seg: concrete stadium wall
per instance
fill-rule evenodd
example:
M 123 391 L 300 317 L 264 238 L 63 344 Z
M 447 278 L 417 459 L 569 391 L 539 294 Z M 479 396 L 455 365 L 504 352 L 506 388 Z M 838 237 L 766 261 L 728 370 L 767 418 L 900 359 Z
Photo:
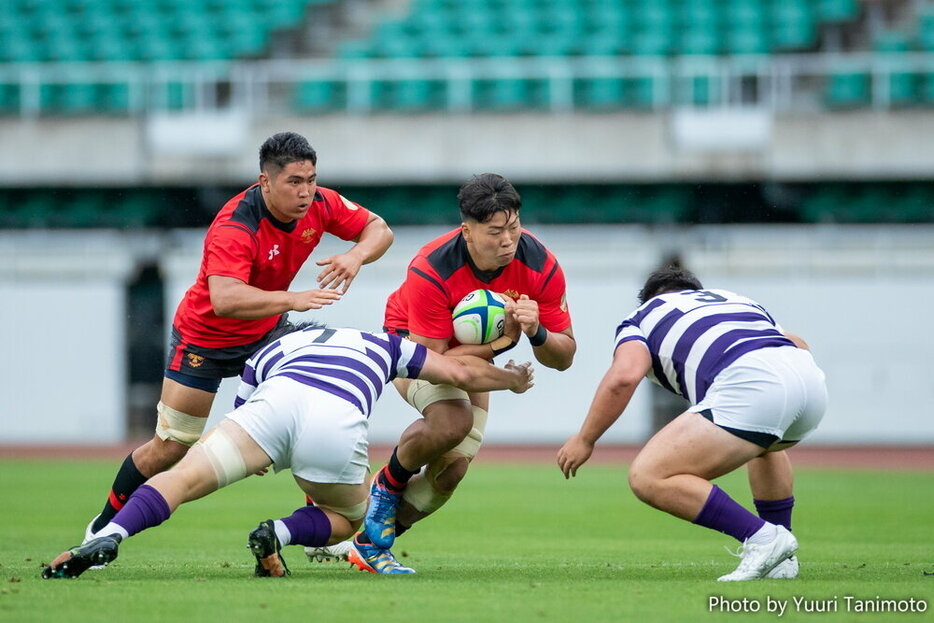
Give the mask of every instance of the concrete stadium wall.
M 476 172 L 495 171 L 520 182 L 629 182 L 857 179 L 930 179 L 934 173 L 934 152 L 926 147 L 934 141 L 934 111 L 862 111 L 771 116 L 767 111 L 744 111 L 737 119 L 760 115 L 754 134 L 747 143 L 733 141 L 740 125 L 715 108 L 707 118 L 704 113 L 579 114 L 371 115 L 266 116 L 254 119 L 234 113 L 220 116 L 147 119 L 0 119 L 0 182 L 4 186 L 48 185 L 51 170 L 57 183 L 133 185 L 160 184 L 240 184 L 257 176 L 257 149 L 266 136 L 291 129 L 305 134 L 320 153 L 319 174 L 328 184 L 347 183 L 461 182 Z
M 934 227 L 872 228 L 773 227 L 645 228 L 628 226 L 574 227 L 537 227 L 534 232 L 557 254 L 568 277 L 568 294 L 579 350 L 573 367 L 561 373 L 538 366 L 535 389 L 521 396 L 501 392 L 493 397 L 487 440 L 504 443 L 558 443 L 577 428 L 610 358 L 614 327 L 636 305 L 635 296 L 645 276 L 666 254 L 678 251 L 708 286 L 731 289 L 747 294 L 766 306 L 784 327 L 805 337 L 827 374 L 831 400 L 827 417 L 812 439 L 822 443 L 934 443 L 934 423 L 926 406 L 934 402 L 934 333 L 928 330 L 927 316 L 934 307 Z M 125 434 L 126 398 L 125 287 L 139 261 L 159 260 L 166 286 L 167 319 L 198 269 L 203 231 L 180 231 L 161 236 L 127 236 L 114 232 L 0 233 L 0 339 L 8 351 L 0 360 L 0 443 L 96 443 L 122 440 Z M 343 301 L 325 310 L 296 315 L 339 325 L 378 330 L 382 322 L 383 300 L 401 281 L 408 261 L 420 245 L 447 228 L 399 228 L 394 246 L 379 262 L 366 266 Z M 626 416 L 606 434 L 606 441 L 639 442 L 651 431 L 652 387 L 644 382 Z M 415 414 L 388 388 L 371 421 L 372 441 L 391 444 Z M 214 423 L 230 408 L 237 381 L 225 380 L 211 416 Z M 312 288 L 318 268 L 311 263 L 297 277 L 294 288 Z M 327 238 L 312 259 L 338 252 L 347 244 Z M 531 359 L 531 349 L 525 342 L 509 354 L 517 360 Z

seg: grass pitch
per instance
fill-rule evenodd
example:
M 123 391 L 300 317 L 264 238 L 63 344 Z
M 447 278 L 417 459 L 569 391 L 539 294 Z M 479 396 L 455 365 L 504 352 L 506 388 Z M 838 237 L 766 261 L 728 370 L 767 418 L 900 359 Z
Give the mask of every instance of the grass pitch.
M 577 479 L 566 482 L 554 465 L 484 464 L 481 456 L 456 496 L 443 510 L 400 539 L 394 551 L 403 562 L 419 570 L 416 576 L 388 577 L 353 571 L 343 564 L 309 563 L 298 546 L 283 551 L 293 575 L 286 579 L 252 578 L 253 559 L 246 547 L 246 535 L 260 520 L 286 515 L 304 500 L 287 472 L 252 478 L 181 508 L 168 522 L 122 543 L 119 559 L 103 570 L 86 572 L 79 580 L 40 580 L 40 565 L 81 540 L 85 524 L 98 509 L 118 462 L 0 461 L 0 621 L 247 621 L 398 622 L 655 621 L 891 621 L 934 620 L 934 575 L 934 529 L 934 473 L 798 469 L 794 529 L 800 541 L 801 576 L 797 579 L 721 584 L 714 581 L 736 565 L 723 546 L 736 547 L 733 539 L 669 517 L 638 502 L 628 490 L 624 467 L 585 465 Z M 856 612 L 854 608 L 886 607 L 878 600 L 923 600 L 927 612 Z M 752 507 L 742 471 L 717 482 L 737 500 Z

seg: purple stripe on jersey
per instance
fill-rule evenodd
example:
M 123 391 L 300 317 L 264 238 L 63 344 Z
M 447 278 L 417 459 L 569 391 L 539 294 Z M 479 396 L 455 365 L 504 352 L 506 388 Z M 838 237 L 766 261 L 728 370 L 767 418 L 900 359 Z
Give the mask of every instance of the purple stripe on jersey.
M 257 385 L 255 369 L 252 364 L 248 362 L 245 367 L 241 376 L 241 380 L 245 383 L 250 385 L 254 387 Z
M 789 346 L 795 346 L 790 340 L 779 334 L 775 336 L 771 336 L 760 339 L 755 339 L 740 343 L 723 354 L 722 358 L 716 361 L 710 368 L 712 373 L 705 374 L 703 380 L 699 380 L 696 388 L 697 398 L 695 402 L 701 401 L 718 373 L 730 365 L 743 355 L 756 350 L 767 348 Z
M 342 368 L 333 369 L 323 368 L 316 366 L 304 368 L 296 365 L 290 365 L 283 370 L 306 374 L 306 378 L 317 378 L 319 382 L 328 383 L 328 379 L 339 380 L 356 388 L 365 397 L 367 414 L 373 403 L 378 398 L 384 386 L 381 382 L 372 387 L 368 385 L 360 375 Z
M 420 374 L 427 358 L 428 348 L 421 344 L 416 344 L 415 350 L 406 367 L 407 373 L 407 378 L 417 378 Z M 396 376 L 395 367 L 393 370 L 393 379 Z
M 280 351 L 272 355 L 264 364 L 256 380 L 260 382 L 269 378 L 270 371 L 275 364 L 283 358 L 284 354 Z
M 297 366 L 315 371 L 324 366 L 322 369 L 337 367 L 358 377 L 362 376 L 369 380 L 375 387 L 380 388 L 388 382 L 387 378 L 378 376 L 366 363 L 358 359 L 330 354 L 320 355 L 306 354 L 292 359 L 284 365 L 282 369 L 290 369 Z
M 675 309 L 664 316 L 656 325 L 649 335 L 646 336 L 647 340 L 647 345 L 652 356 L 652 362 L 653 372 L 660 385 L 673 393 L 681 395 L 672 385 L 666 375 L 660 358 L 658 354 L 661 344 L 675 322 L 685 314 L 682 311 Z M 656 299 L 663 303 L 661 299 Z
M 277 339 L 256 352 L 251 358 L 253 361 L 258 361 L 272 352 L 276 349 L 280 347 L 280 341 L 281 340 Z
M 347 401 L 353 405 L 364 415 L 368 418 L 370 412 L 362 402 L 353 394 L 343 389 L 332 384 L 297 373 L 289 372 L 282 372 L 276 375 L 277 376 L 288 378 L 304 385 L 316 388 L 326 392 Z
M 738 323 L 761 322 L 765 320 L 761 313 L 749 312 L 741 312 L 739 313 L 726 313 L 709 315 L 699 318 L 688 327 L 679 338 L 671 354 L 671 359 L 675 375 L 675 380 L 680 390 L 680 395 L 689 399 L 685 378 L 685 362 L 691 350 L 701 336 L 711 329 L 719 325 L 727 323 Z M 730 339 L 725 342 L 722 336 L 715 340 L 711 346 L 706 349 L 705 353 L 713 353 L 720 354 L 727 348 L 728 344 L 735 342 L 737 338 Z M 724 335 L 729 335 L 735 332 L 731 331 Z M 698 366 L 699 370 L 703 370 L 703 366 Z M 715 351 L 714 346 L 719 346 Z M 755 334 L 760 333 L 757 329 Z
M 238 408 L 244 404 L 247 401 L 239 396 L 236 396 L 234 402 L 233 407 L 234 405 L 234 409 Z
M 618 334 L 621 329 L 627 326 L 639 326 L 648 314 L 658 307 L 665 303 L 661 298 L 655 298 L 646 304 L 644 308 L 625 320 L 617 327 L 616 334 Z
M 392 371 L 389 362 L 388 364 L 382 356 L 386 353 L 383 351 L 378 351 L 367 348 L 365 351 L 370 360 L 377 364 L 384 378 L 391 379 Z
M 391 353 L 393 352 L 393 346 L 391 340 L 383 339 L 379 335 L 363 332 L 361 334 L 362 339 L 377 345 L 382 348 Z M 388 338 L 388 334 L 384 334 Z

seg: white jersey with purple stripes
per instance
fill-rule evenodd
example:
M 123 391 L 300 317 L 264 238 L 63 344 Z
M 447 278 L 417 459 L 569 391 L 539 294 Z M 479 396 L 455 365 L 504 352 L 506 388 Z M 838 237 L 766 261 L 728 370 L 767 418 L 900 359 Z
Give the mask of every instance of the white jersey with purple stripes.
M 658 384 L 696 404 L 702 400 L 717 374 L 741 356 L 757 349 L 795 345 L 782 332 L 780 327 L 766 310 L 753 300 L 726 290 L 704 289 L 662 294 L 647 301 L 623 321 L 616 330 L 616 346 L 634 339 L 645 344 L 652 358 L 652 368 L 647 376 Z
M 386 384 L 396 378 L 415 378 L 420 373 L 427 356 L 424 346 L 391 334 L 366 332 L 352 329 L 311 327 L 287 334 L 263 348 L 251 357 L 245 365 L 234 407 L 243 405 L 260 383 L 274 377 L 285 377 L 300 383 L 323 390 L 355 405 L 367 418 Z

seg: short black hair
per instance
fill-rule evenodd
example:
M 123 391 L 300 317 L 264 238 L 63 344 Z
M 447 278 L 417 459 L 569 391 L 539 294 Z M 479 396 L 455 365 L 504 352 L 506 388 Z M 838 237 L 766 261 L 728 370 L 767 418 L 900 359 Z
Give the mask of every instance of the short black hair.
M 462 218 L 466 220 L 471 220 L 481 223 L 487 223 L 497 212 L 514 213 L 518 214 L 521 207 L 521 198 L 519 194 L 510 182 L 502 176 L 494 173 L 484 173 L 474 176 L 460 188 L 457 197 Z
M 306 138 L 294 132 L 282 132 L 269 137 L 261 146 L 259 152 L 259 163 L 261 172 L 270 168 L 274 174 L 289 164 L 293 162 L 311 161 L 314 166 L 317 162 L 317 154 Z
M 698 278 L 688 270 L 675 266 L 670 266 L 657 270 L 650 274 L 638 295 L 639 300 L 641 304 L 658 295 L 668 292 L 674 292 L 686 290 L 701 290 L 703 286 Z

